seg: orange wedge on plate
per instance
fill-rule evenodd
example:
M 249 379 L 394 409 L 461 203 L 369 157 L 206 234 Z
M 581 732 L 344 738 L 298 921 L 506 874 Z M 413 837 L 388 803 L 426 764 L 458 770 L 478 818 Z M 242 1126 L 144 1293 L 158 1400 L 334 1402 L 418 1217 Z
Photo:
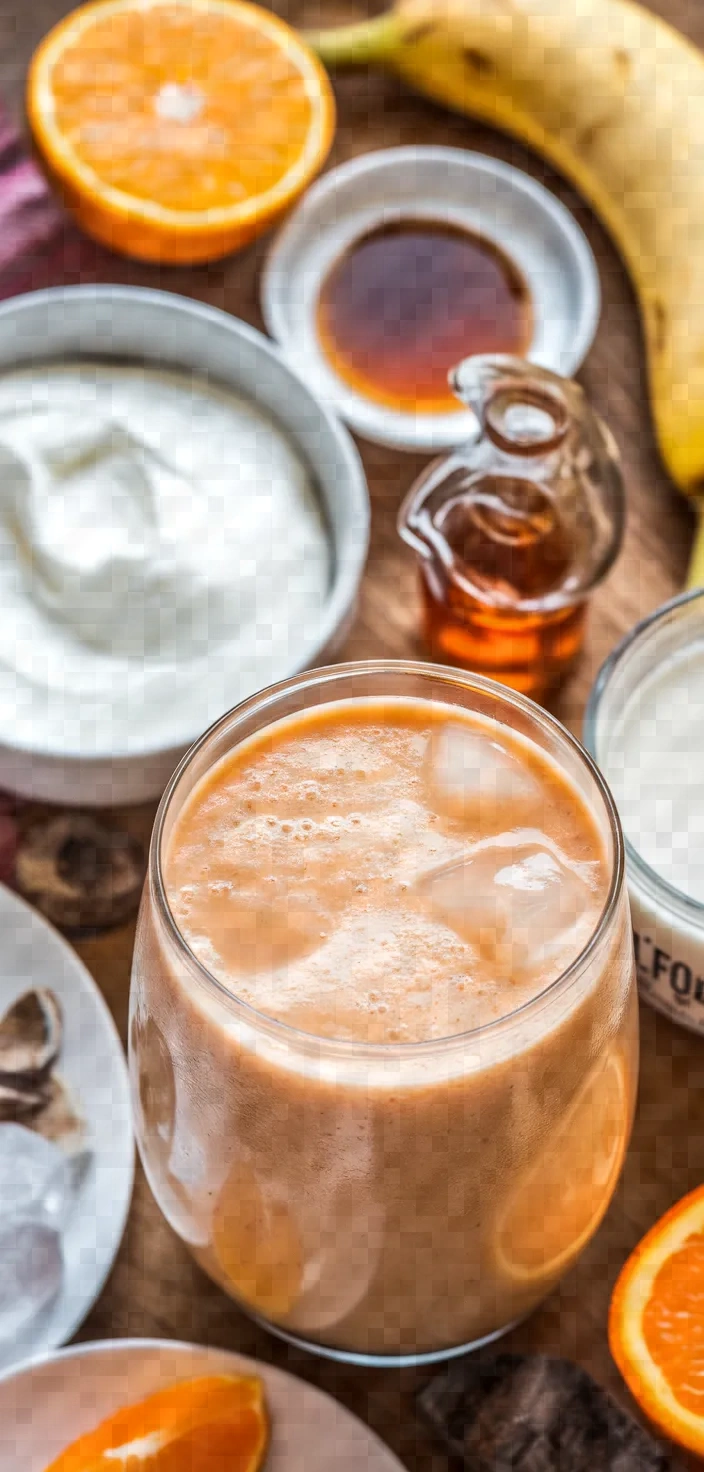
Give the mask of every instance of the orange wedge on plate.
M 262 1462 L 268 1439 L 261 1380 L 251 1376 L 210 1376 L 176 1384 L 116 1413 L 95 1430 L 79 1438 L 54 1461 L 46 1472 L 256 1472 Z
M 672 1440 L 700 1456 L 704 1454 L 704 1187 L 699 1188 L 679 1202 L 648 1232 L 624 1266 L 613 1293 L 609 1322 L 609 1341 L 612 1354 L 633 1395 L 656 1426 Z
M 98 240 L 125 254 L 166 263 L 208 261 L 246 244 L 274 222 L 293 203 L 322 166 L 334 135 L 334 101 L 326 73 L 310 49 L 290 27 L 263 9 L 240 0 L 101 0 L 72 12 L 47 35 L 32 58 L 26 99 L 29 120 L 39 157 L 81 226 Z

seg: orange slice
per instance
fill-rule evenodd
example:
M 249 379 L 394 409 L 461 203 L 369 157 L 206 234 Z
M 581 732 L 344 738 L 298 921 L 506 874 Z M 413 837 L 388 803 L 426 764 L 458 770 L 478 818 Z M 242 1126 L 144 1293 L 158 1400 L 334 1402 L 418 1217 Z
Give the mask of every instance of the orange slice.
M 46 1472 L 128 1472 L 254 1472 L 261 1466 L 267 1442 L 267 1426 L 261 1381 L 255 1377 L 210 1376 L 176 1384 L 116 1413 L 95 1430 L 79 1438 L 54 1461 Z
M 193 263 L 224 255 L 256 237 L 291 205 L 322 166 L 333 138 L 335 117 L 332 92 L 325 70 L 299 36 L 279 18 L 243 0 L 100 0 L 74 11 L 48 34 L 32 58 L 26 100 L 30 125 L 41 160 L 83 229 L 111 248 L 146 260 Z
M 241 1160 L 235 1165 L 225 1183 L 214 1212 L 213 1229 L 213 1249 L 218 1267 L 230 1291 L 252 1310 L 272 1319 L 286 1318 L 301 1295 L 304 1268 L 302 1245 L 290 1208 L 271 1186 L 260 1183 L 249 1164 Z
M 675 1205 L 647 1233 L 624 1266 L 613 1293 L 609 1321 L 609 1343 L 614 1358 L 633 1395 L 654 1424 L 670 1438 L 700 1456 L 704 1454 L 704 1187 L 700 1187 Z
M 595 1232 L 610 1202 L 622 1166 L 631 1120 L 631 1102 L 626 1065 L 619 1055 L 611 1054 L 589 1076 L 563 1120 L 545 1140 L 543 1153 L 515 1188 L 499 1227 L 497 1249 L 501 1269 L 518 1283 L 557 1277 L 574 1259 Z

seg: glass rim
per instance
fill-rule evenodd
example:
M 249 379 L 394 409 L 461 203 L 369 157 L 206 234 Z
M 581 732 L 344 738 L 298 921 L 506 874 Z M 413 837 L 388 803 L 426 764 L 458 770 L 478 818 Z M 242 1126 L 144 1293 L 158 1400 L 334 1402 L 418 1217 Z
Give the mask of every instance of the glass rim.
M 557 992 L 564 993 L 586 968 L 604 940 L 623 891 L 625 868 L 624 842 L 617 810 L 608 786 L 590 752 L 559 720 L 526 696 L 479 674 L 426 662 L 380 658 L 332 665 L 310 670 L 270 686 L 241 702 L 212 724 L 182 758 L 163 793 L 152 830 L 148 873 L 156 909 L 179 956 L 207 989 L 213 990 L 250 1026 L 303 1049 L 315 1046 L 325 1054 L 399 1060 L 430 1055 L 465 1046 L 468 1041 L 504 1033 L 528 1016 L 543 1009 Z M 290 691 L 318 688 L 340 679 L 385 673 L 438 680 L 485 694 L 545 725 L 558 740 L 565 743 L 590 775 L 604 807 L 613 845 L 612 871 L 605 901 L 590 937 L 572 962 L 537 994 L 507 1014 L 474 1027 L 438 1038 L 415 1041 L 374 1042 L 325 1036 L 285 1023 L 238 997 L 199 960 L 180 931 L 169 904 L 162 872 L 162 844 L 165 822 L 180 783 L 189 766 L 211 741 L 230 724 L 235 728 L 246 717 L 275 706 Z
M 597 762 L 597 724 L 603 699 L 614 677 L 622 666 L 661 624 L 665 624 L 681 609 L 704 601 L 704 587 L 684 592 L 668 600 L 636 623 L 605 659 L 598 672 L 590 693 L 585 711 L 584 722 L 585 746 Z M 693 898 L 661 876 L 642 856 L 624 833 L 623 838 L 627 863 L 652 898 L 666 900 L 673 911 L 690 922 L 698 929 L 704 930 L 704 903 Z

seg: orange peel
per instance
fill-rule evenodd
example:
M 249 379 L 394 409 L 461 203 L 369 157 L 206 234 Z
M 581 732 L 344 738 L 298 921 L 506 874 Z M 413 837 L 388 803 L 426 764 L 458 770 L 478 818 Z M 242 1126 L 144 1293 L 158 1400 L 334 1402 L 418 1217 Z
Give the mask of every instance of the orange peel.
M 519 1286 L 535 1280 L 559 1277 L 574 1260 L 594 1234 L 607 1209 L 623 1164 L 632 1111 L 626 1066 L 621 1057 L 614 1052 L 589 1075 L 568 1112 L 545 1142 L 545 1150 L 523 1179 L 516 1184 L 499 1226 L 497 1245 L 498 1262 L 503 1272 Z
M 303 40 L 285 22 L 246 0 L 98 0 L 71 13 L 47 34 L 32 58 L 27 85 L 27 111 L 35 146 L 48 174 L 83 230 L 114 250 L 146 260 L 168 263 L 196 263 L 222 256 L 254 239 L 291 206 L 324 164 L 336 127 L 334 101 L 326 71 Z
M 142 1472 L 258 1472 L 266 1450 L 268 1435 L 262 1383 L 257 1377 L 224 1375 L 203 1377 L 175 1384 L 135 1404 L 126 1406 L 68 1447 L 49 1467 L 46 1472 Z
M 673 1206 L 644 1237 L 623 1267 L 612 1296 L 609 1320 L 609 1343 L 613 1356 L 632 1394 L 654 1425 L 668 1437 L 693 1453 L 704 1456 L 704 1185 Z

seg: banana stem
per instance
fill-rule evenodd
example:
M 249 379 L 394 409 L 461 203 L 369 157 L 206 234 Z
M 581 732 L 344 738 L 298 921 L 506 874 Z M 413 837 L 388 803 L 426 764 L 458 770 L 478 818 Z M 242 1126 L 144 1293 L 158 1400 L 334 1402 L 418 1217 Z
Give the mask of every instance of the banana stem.
M 691 590 L 704 588 L 704 501 L 700 500 L 695 503 L 697 521 L 694 542 L 687 576 L 686 589 Z
M 304 38 L 326 66 L 359 66 L 382 64 L 393 55 L 401 40 L 401 26 L 398 18 L 391 12 L 370 20 L 325 31 L 306 33 Z

